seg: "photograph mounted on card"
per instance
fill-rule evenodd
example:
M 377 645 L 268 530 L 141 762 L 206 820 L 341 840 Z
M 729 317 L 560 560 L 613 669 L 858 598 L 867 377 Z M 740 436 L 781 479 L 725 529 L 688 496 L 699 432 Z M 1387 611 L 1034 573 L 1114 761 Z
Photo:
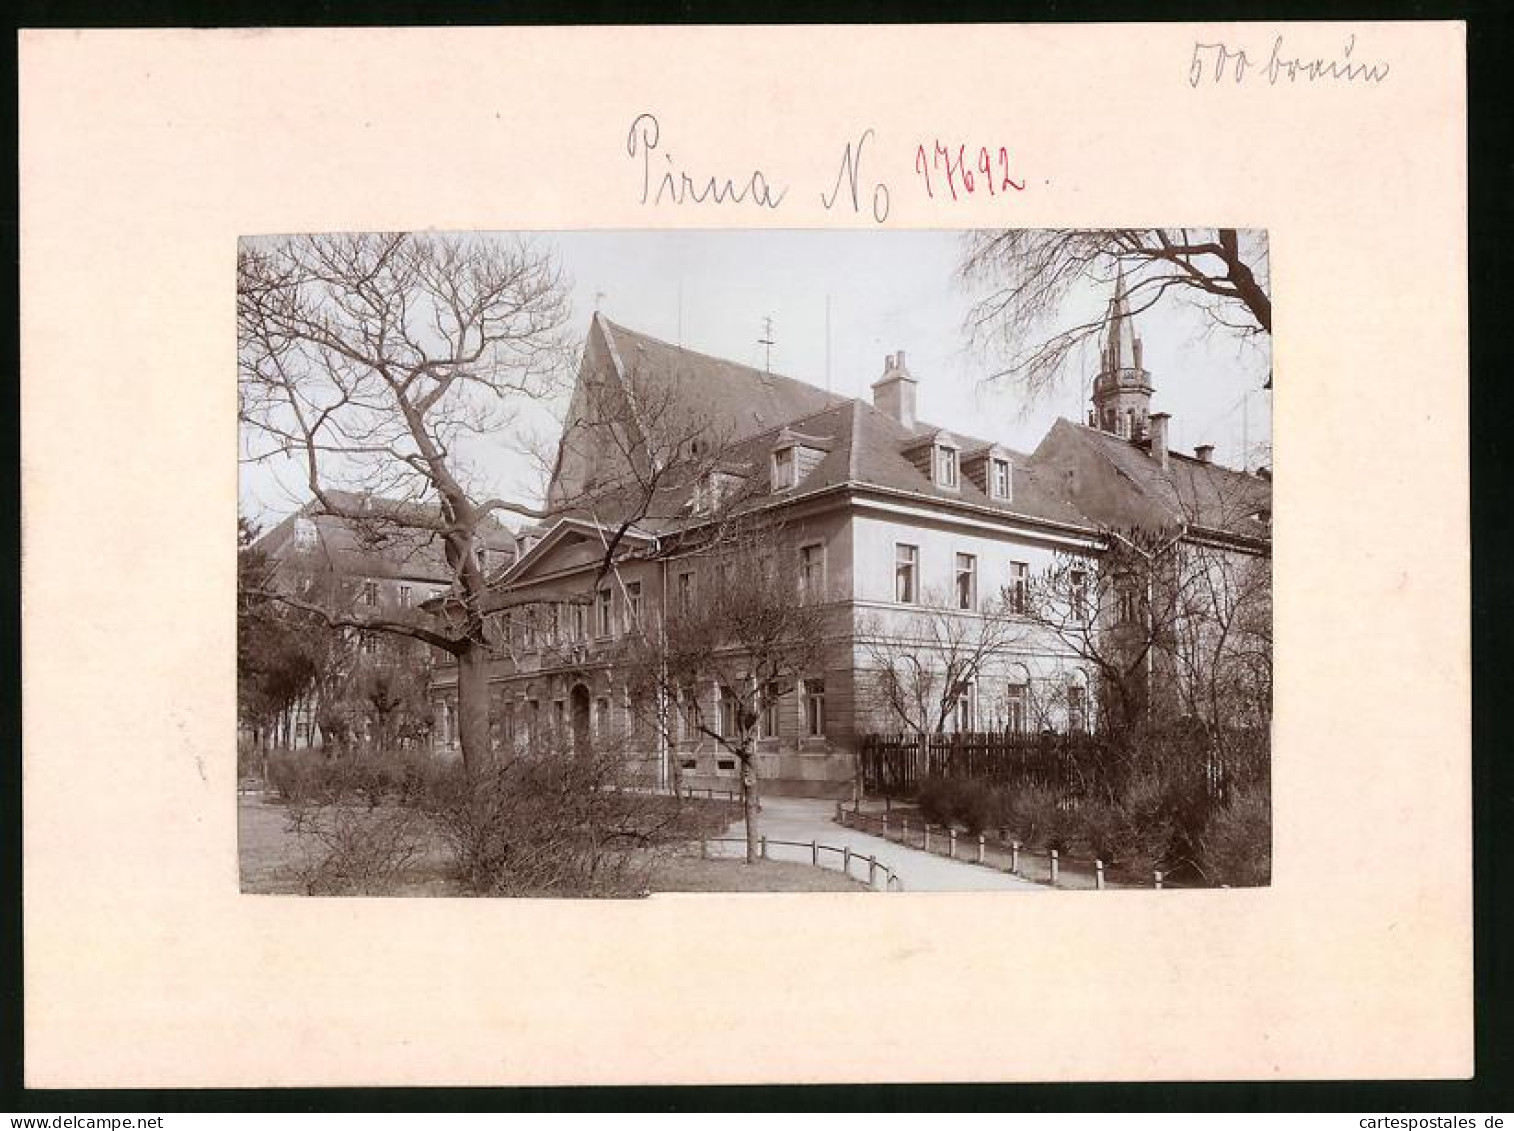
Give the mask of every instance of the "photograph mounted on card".
M 26 1080 L 37 1087 L 1461 1077 L 1472 1070 L 1467 578 L 1465 89 L 1461 24 L 1221 25 L 27 31 L 20 36 L 24 577 Z M 83 602 L 101 583 L 81 531 L 122 565 L 122 598 Z M 930 1040 L 921 1018 L 959 1018 L 963 1040 Z
M 1125 231 L 764 231 L 375 234 L 243 239 L 238 261 L 241 433 L 239 820 L 244 891 L 319 894 L 639 895 L 660 891 L 1001 891 L 1263 885 L 1270 879 L 1271 574 L 1270 313 L 1266 232 L 1175 228 Z M 874 355 L 884 334 L 910 348 Z

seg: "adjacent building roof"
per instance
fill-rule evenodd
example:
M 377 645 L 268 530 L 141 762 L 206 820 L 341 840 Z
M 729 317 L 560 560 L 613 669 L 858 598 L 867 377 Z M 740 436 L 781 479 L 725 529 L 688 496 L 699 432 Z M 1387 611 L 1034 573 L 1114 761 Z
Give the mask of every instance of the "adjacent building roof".
M 1091 521 L 1106 527 L 1155 522 L 1184 525 L 1201 531 L 1258 541 L 1271 540 L 1271 483 L 1262 477 L 1169 451 L 1165 465 L 1151 450 L 1150 440 L 1129 440 L 1101 430 L 1059 419 L 1031 457 L 1032 466 L 1042 469 L 1045 480 L 1061 480 L 1060 491 Z
M 329 513 L 315 499 L 273 527 L 255 542 L 254 548 L 270 557 L 288 560 L 304 554 L 311 567 L 353 577 L 401 579 L 448 585 L 452 579 L 439 536 L 419 524 L 433 520 L 439 511 L 435 505 L 341 491 L 327 491 L 336 507 L 364 514 L 361 520 Z M 490 553 L 489 568 L 508 565 L 518 551 L 514 534 L 491 517 L 482 524 L 481 534 Z M 313 526 L 314 546 L 300 545 L 297 530 L 302 521 Z

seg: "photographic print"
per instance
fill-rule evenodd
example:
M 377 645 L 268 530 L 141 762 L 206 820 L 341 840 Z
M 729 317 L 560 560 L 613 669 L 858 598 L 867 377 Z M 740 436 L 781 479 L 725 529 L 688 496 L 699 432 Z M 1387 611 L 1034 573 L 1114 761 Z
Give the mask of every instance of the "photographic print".
M 628 898 L 663 892 L 1046 892 L 1267 885 L 1271 869 L 1272 580 L 1271 301 L 1266 231 L 1170 228 L 1113 230 L 371 233 L 244 237 L 237 260 L 240 499 L 237 603 L 239 852 L 244 893 Z
M 1454 1078 L 1474 1071 L 1468 618 L 1466 27 L 1432 23 L 1165 24 L 32 30 L 19 39 L 24 721 L 22 837 L 26 1081 L 35 1088 Z M 1355 59 L 1379 79 L 1268 68 L 1278 59 Z M 977 1020 L 984 1040 L 923 1040 L 929 1017 Z M 125 567 L 125 596 L 98 600 L 102 548 Z M 1220 227 L 1113 228 L 1149 219 Z

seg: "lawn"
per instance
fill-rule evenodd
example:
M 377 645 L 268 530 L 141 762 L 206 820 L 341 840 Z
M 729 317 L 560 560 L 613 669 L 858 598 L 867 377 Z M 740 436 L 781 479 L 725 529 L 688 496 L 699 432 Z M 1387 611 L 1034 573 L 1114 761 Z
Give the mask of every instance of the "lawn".
M 679 852 L 661 856 L 648 884 L 654 892 L 734 892 L 863 891 L 866 885 L 829 870 L 791 862 L 763 861 L 751 866 L 739 860 L 702 858 L 691 852 Z M 259 795 L 239 797 L 239 851 L 241 890 L 249 894 L 304 894 L 299 871 L 311 847 L 288 827 L 284 805 Z M 386 896 L 469 896 L 469 890 L 451 875 L 450 860 L 439 842 L 411 866 Z M 731 815 L 722 811 L 717 815 L 723 823 Z
M 853 892 L 870 890 L 865 883 L 845 877 L 838 871 L 799 863 L 765 860 L 749 865 L 738 859 L 703 859 L 696 856 L 676 856 L 664 863 L 653 878 L 655 892 Z
M 239 852 L 241 891 L 248 894 L 305 894 L 298 873 L 310 849 L 288 827 L 284 805 L 257 797 L 239 797 Z M 383 893 L 392 896 L 433 896 L 470 894 L 450 874 L 450 860 L 438 842 L 410 868 L 393 890 Z

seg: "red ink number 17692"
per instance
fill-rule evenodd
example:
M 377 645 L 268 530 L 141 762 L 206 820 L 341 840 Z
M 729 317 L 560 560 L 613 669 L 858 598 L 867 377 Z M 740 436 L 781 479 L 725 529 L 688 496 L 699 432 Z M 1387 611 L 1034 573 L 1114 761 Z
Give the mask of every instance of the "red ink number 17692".
M 1009 172 L 1009 154 L 1007 148 L 1001 146 L 994 155 L 988 147 L 980 147 L 975 154 L 969 152 L 965 145 L 958 145 L 954 151 L 936 140 L 932 152 L 922 143 L 916 149 L 915 172 L 923 178 L 928 195 L 933 199 L 942 179 L 953 200 L 959 199 L 959 193 L 972 194 L 985 187 L 991 196 L 1004 192 L 1025 190 L 1025 182 L 1012 179 Z

